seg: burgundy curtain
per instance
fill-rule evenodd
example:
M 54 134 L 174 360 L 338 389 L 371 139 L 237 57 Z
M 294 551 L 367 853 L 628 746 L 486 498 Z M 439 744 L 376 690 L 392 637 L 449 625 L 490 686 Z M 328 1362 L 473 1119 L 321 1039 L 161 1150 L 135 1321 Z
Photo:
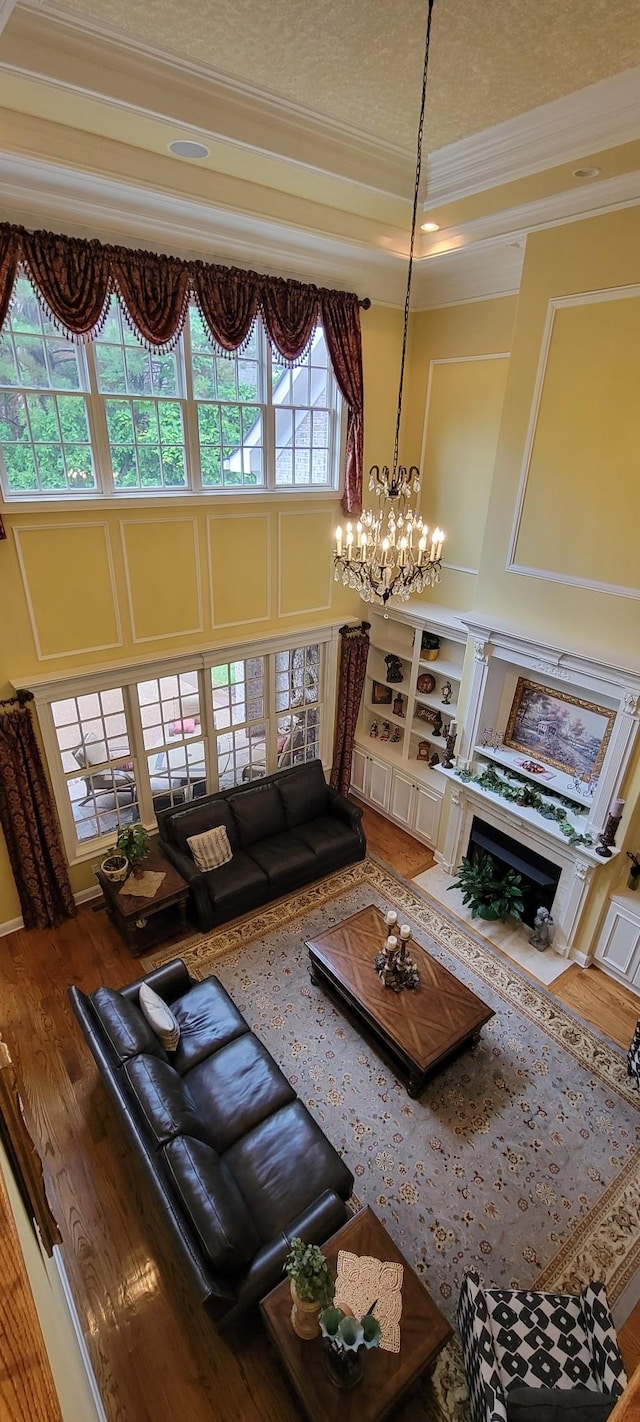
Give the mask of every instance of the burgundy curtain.
M 0 716 L 0 825 L 4 833 L 26 928 L 52 928 L 66 917 L 75 916 L 76 909 L 60 840 L 57 820 L 29 709 L 15 709 Z
M 258 312 L 262 314 L 270 340 L 285 360 L 294 362 L 302 357 L 318 320 L 322 320 L 333 370 L 348 410 L 344 512 L 350 515 L 360 511 L 362 500 L 363 416 L 363 380 L 359 299 L 352 293 L 330 290 L 295 281 L 142 251 L 41 231 L 33 232 L 8 224 L 0 224 L 0 330 L 5 319 L 19 264 L 23 266 L 55 320 L 71 335 L 83 340 L 98 331 L 106 313 L 109 297 L 116 292 L 132 325 L 149 346 L 166 349 L 179 338 L 191 298 L 196 301 L 214 341 L 227 352 L 244 345 Z
M 364 684 L 369 644 L 369 623 L 363 622 L 354 627 L 343 626 L 339 631 L 342 639 L 336 714 L 336 732 L 333 763 L 330 779 L 330 785 L 341 793 L 347 793 L 350 783 L 352 757 L 356 725 Z

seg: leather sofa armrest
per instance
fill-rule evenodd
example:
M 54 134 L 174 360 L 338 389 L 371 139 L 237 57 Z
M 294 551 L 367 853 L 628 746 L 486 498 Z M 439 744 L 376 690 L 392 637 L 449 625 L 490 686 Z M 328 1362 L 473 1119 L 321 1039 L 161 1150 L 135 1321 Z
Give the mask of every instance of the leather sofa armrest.
M 219 1324 L 220 1329 L 224 1328 L 240 1314 L 282 1282 L 285 1260 L 291 1248 L 291 1239 L 295 1236 L 300 1236 L 308 1243 L 322 1244 L 345 1223 L 347 1212 L 344 1202 L 334 1191 L 326 1190 L 305 1211 L 289 1223 L 277 1238 L 266 1245 L 256 1254 L 242 1280 L 237 1282 L 237 1305 Z
M 353 804 L 344 796 L 331 787 L 326 787 L 329 799 L 330 812 L 342 821 L 355 832 L 359 832 L 362 818 L 362 809 L 358 806 Z
M 168 842 L 164 840 L 161 846 L 162 853 L 174 866 L 191 887 L 195 881 L 202 879 L 202 871 L 198 869 L 192 857 Z
M 148 984 L 162 999 L 168 1003 L 187 992 L 194 983 L 183 960 L 178 958 L 163 965 L 136 981 L 120 989 L 121 995 L 137 1004 L 138 993 L 142 982 Z

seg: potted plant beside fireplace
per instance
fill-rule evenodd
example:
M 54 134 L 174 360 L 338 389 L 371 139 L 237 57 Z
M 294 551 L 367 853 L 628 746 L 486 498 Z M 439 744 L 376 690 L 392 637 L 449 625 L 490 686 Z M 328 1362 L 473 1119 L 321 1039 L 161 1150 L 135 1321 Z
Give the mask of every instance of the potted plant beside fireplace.
M 488 921 L 503 921 L 510 917 L 521 921 L 524 909 L 521 875 L 512 869 L 501 871 L 493 858 L 489 854 L 463 858 L 457 872 L 457 877 L 449 888 L 461 888 L 464 905 L 471 907 L 472 917 L 480 917 Z

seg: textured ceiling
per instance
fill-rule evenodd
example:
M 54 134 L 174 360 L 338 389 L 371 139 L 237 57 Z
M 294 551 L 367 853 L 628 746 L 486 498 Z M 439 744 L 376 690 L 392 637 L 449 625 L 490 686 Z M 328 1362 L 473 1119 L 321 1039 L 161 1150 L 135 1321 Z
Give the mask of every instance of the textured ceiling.
M 414 148 L 426 15 L 426 0 L 179 0 L 111 0 L 106 10 L 103 0 L 48 0 L 48 8 L 104 23 L 121 36 L 131 36 L 167 52 L 202 63 L 221 73 L 375 136 Z M 427 146 L 431 151 L 640 63 L 640 0 L 435 0 Z

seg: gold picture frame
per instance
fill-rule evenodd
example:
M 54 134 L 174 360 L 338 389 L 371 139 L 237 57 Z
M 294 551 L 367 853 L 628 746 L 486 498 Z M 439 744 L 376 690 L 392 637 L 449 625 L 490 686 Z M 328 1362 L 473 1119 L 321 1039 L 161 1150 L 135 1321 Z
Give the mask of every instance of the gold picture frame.
M 572 695 L 520 677 L 517 683 L 504 737 L 505 746 L 535 757 L 569 775 L 595 778 L 601 769 L 615 719 L 615 711 Z M 575 708 L 578 714 L 571 716 L 570 707 Z

